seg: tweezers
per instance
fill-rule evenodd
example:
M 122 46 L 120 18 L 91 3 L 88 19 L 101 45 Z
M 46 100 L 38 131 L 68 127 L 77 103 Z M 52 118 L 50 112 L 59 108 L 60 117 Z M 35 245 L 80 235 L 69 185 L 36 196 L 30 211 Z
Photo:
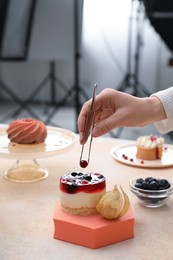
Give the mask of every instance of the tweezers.
M 86 138 L 86 134 L 88 123 L 88 121 L 90 117 L 91 112 L 93 112 L 93 116 L 91 129 L 90 134 L 90 139 L 89 148 L 88 157 L 87 161 L 84 162 L 86 162 L 86 166 L 84 168 L 89 164 L 90 158 L 91 149 L 93 137 L 92 134 L 95 124 L 95 98 L 96 94 L 97 84 L 95 84 L 94 87 L 92 101 L 91 106 L 87 114 L 85 122 L 84 131 L 84 139 Z M 83 160 L 82 159 L 84 148 L 84 143 L 82 146 L 80 158 L 80 165 Z

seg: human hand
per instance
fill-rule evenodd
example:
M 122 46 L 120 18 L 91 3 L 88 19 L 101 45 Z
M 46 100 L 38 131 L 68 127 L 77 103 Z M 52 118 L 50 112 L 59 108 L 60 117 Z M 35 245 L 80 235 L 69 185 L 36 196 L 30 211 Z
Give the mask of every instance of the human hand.
M 95 124 L 92 133 L 92 137 L 98 137 L 105 134 L 115 128 L 120 127 L 130 127 L 139 126 L 141 127 L 146 125 L 166 118 L 165 112 L 161 103 L 159 99 L 156 97 L 139 98 L 110 88 L 105 88 L 100 94 L 96 96 L 95 101 Z M 85 102 L 82 108 L 78 118 L 78 128 L 80 135 L 80 143 L 83 144 L 86 142 L 90 133 L 93 119 L 94 111 L 91 111 L 86 130 L 86 134 L 84 137 L 84 130 L 86 118 L 91 106 L 92 99 L 88 100 L 90 101 Z

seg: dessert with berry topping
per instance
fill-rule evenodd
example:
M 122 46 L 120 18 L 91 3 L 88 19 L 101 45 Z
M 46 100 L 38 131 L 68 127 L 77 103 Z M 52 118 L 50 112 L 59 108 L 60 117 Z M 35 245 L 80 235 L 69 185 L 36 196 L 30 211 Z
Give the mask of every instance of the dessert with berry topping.
M 91 215 L 96 213 L 96 206 L 98 203 L 101 197 L 105 194 L 106 190 L 106 182 L 105 178 L 102 174 L 98 173 L 78 172 L 74 172 L 67 174 L 63 175 L 60 179 L 60 195 L 61 209 L 65 212 L 70 214 L 88 216 L 86 215 Z
M 162 154 L 164 139 L 163 137 L 159 137 L 151 135 L 147 136 L 140 136 L 137 140 L 137 150 L 136 157 L 143 160 L 154 160 L 161 159 L 162 155 Z
M 7 129 L 8 139 L 9 137 L 10 141 L 18 144 L 36 144 L 43 143 L 45 140 L 47 136 L 47 129 L 45 125 L 42 121 L 34 119 L 28 118 L 24 118 L 26 119 L 20 119 L 16 120 L 9 124 L 8 128 Z

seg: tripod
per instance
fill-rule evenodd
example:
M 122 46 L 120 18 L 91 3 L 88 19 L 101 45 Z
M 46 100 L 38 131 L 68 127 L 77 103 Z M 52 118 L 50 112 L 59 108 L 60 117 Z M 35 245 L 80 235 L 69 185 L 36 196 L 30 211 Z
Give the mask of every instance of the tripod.
M 143 17 L 141 18 L 142 7 L 142 3 L 141 0 L 139 0 L 136 18 L 136 48 L 134 58 L 134 68 L 132 72 L 132 58 L 131 60 L 132 54 L 132 31 L 133 27 L 132 23 L 133 17 L 133 6 L 134 0 L 132 0 L 130 17 L 129 18 L 129 22 L 128 41 L 127 62 L 127 72 L 122 81 L 119 85 L 117 89 L 117 90 L 125 92 L 129 88 L 133 89 L 132 90 L 132 94 L 135 96 L 141 96 L 141 95 L 145 96 L 149 96 L 150 94 L 148 90 L 145 87 L 139 80 L 139 70 L 140 52 L 140 48 L 142 44 L 142 38 L 141 31 L 143 23 Z
M 90 99 L 89 98 L 85 92 L 80 86 L 79 82 L 80 68 L 79 64 L 81 55 L 80 54 L 80 48 L 79 25 L 79 12 L 80 4 L 82 9 L 83 1 L 77 0 L 73 0 L 74 24 L 74 84 L 69 90 L 68 88 L 61 79 L 56 76 L 55 69 L 55 62 L 50 62 L 50 71 L 48 75 L 40 84 L 35 90 L 32 94 L 30 98 L 29 97 L 28 102 L 31 102 L 33 97 L 43 88 L 49 79 L 51 80 L 51 84 L 52 96 L 51 94 L 52 100 L 53 108 L 51 112 L 47 115 L 47 117 L 45 121 L 45 124 L 53 124 L 51 121 L 53 117 L 56 113 L 58 108 L 64 105 L 69 101 L 67 100 L 73 100 L 75 105 L 76 119 L 76 123 L 81 107 L 80 98 L 80 94 L 82 94 L 85 99 L 86 100 Z M 58 84 L 62 89 L 65 93 L 61 100 L 57 102 L 55 97 L 56 95 L 56 84 Z M 77 124 L 76 126 L 76 132 L 77 130 Z
M 79 76 L 80 70 L 79 72 L 80 50 L 80 28 L 82 16 L 83 0 L 73 0 L 72 6 L 73 18 L 74 26 L 73 24 L 74 36 L 73 52 L 74 54 L 73 58 L 74 60 L 74 81 L 73 85 L 69 88 L 56 74 L 56 64 L 55 60 L 49 60 L 49 71 L 41 81 L 34 89 L 26 100 L 24 101 L 21 99 L 0 79 L 0 88 L 8 94 L 19 106 L 8 115 L 6 115 L 0 120 L 3 122 L 7 119 L 12 117 L 13 118 L 17 117 L 19 114 L 25 110 L 34 118 L 39 119 L 39 118 L 33 109 L 30 108 L 30 104 L 34 103 L 36 96 L 41 92 L 43 88 L 47 87 L 48 83 L 50 83 L 50 96 L 51 100 L 50 104 L 52 108 L 50 112 L 46 108 L 46 119 L 44 120 L 46 124 L 50 123 L 56 126 L 57 125 L 51 122 L 51 121 L 58 108 L 64 105 L 69 101 L 72 101 L 75 109 L 76 115 L 76 123 L 77 119 L 81 106 L 80 95 L 82 94 L 84 99 L 87 100 L 89 99 L 84 89 L 80 87 L 79 80 L 80 82 Z M 33 22 L 33 14 L 35 9 L 35 5 L 31 10 L 31 14 L 29 18 L 29 24 L 26 31 L 27 31 L 26 49 L 24 57 L 15 57 L 15 61 L 23 61 L 27 60 L 29 44 L 30 34 Z M 0 32 L 3 31 L 6 17 L 5 15 L 6 13 L 5 11 L 7 7 L 9 1 L 3 1 L 4 7 L 2 10 L 3 18 L 1 14 L 0 18 L 0 22 L 4 17 L 3 24 L 1 21 L 0 28 Z M 57 90 L 56 85 L 62 90 L 62 98 L 57 101 L 56 98 L 57 94 Z M 1 44 L 3 32 L 0 35 L 0 59 L 2 59 L 1 54 Z M 5 60 L 12 61 L 11 57 L 5 57 Z M 37 0 L 30 0 L 35 4 Z M 77 130 L 77 124 L 76 127 Z M 2 30 L 1 29 L 2 25 Z
M 48 116 L 45 123 L 48 124 L 50 123 L 58 108 L 60 106 L 66 103 L 68 100 L 73 94 L 74 92 L 74 96 L 76 115 L 76 123 L 77 121 L 78 115 L 80 111 L 81 106 L 80 101 L 80 93 L 82 93 L 85 99 L 88 100 L 89 98 L 86 94 L 84 90 L 80 87 L 79 80 L 80 70 L 79 72 L 80 67 L 79 65 L 81 54 L 80 56 L 79 39 L 79 9 L 78 11 L 79 6 L 79 2 L 78 0 L 74 0 L 74 86 L 72 86 L 72 88 L 68 90 L 66 90 L 66 93 L 64 97 L 61 101 L 54 104 L 54 107 L 50 114 Z M 59 83 L 61 83 L 61 86 L 65 87 L 63 83 L 62 85 L 62 82 L 59 81 Z M 76 126 L 76 132 L 77 130 L 77 124 Z M 53 78 L 56 80 L 56 77 Z
M 132 0 L 131 9 L 129 19 L 128 40 L 127 61 L 127 71 L 123 79 L 120 83 L 117 88 L 118 91 L 127 92 L 135 96 L 150 96 L 151 94 L 145 86 L 140 82 L 139 77 L 139 73 L 140 53 L 140 48 L 142 44 L 142 36 L 141 31 L 143 23 L 143 17 L 141 16 L 142 8 L 142 4 L 141 0 L 138 0 L 138 5 L 136 17 L 136 38 L 135 36 L 136 42 L 136 46 L 134 58 L 134 67 L 132 71 L 132 40 L 133 42 L 132 36 L 133 26 L 132 21 L 133 23 L 133 18 L 134 0 Z M 124 128 L 118 128 L 116 136 L 115 134 L 111 132 L 112 137 L 119 137 L 119 136 Z

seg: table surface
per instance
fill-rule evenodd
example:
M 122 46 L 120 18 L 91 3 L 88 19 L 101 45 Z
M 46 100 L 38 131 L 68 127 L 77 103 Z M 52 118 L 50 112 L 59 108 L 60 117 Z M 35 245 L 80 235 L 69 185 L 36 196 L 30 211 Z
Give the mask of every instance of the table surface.
M 1 158 L 0 177 L 0 260 L 23 259 L 44 259 L 73 259 L 102 259 L 126 259 L 130 260 L 147 259 L 156 259 L 173 260 L 173 198 L 164 206 L 155 209 L 145 208 L 138 203 L 136 197 L 130 192 L 129 185 L 129 180 L 137 176 L 143 177 L 150 176 L 173 179 L 173 168 L 157 169 L 151 169 L 137 168 L 122 164 L 114 160 L 110 154 L 111 149 L 117 145 L 126 144 L 130 143 L 131 141 L 109 138 L 98 138 L 93 141 L 90 164 L 86 171 L 98 172 L 102 173 L 106 178 L 107 182 L 107 190 L 112 189 L 115 184 L 121 184 L 128 195 L 130 200 L 135 219 L 135 237 L 131 239 L 94 250 L 58 240 L 53 238 L 54 228 L 53 217 L 53 213 L 56 203 L 59 199 L 59 179 L 62 174 L 74 171 L 81 171 L 79 164 L 79 159 L 81 148 L 78 139 L 74 145 L 64 154 L 49 158 L 37 160 L 40 164 L 48 169 L 49 173 L 48 178 L 39 182 L 24 184 L 14 183 L 9 181 L 4 178 L 4 172 L 13 165 L 15 161 Z

